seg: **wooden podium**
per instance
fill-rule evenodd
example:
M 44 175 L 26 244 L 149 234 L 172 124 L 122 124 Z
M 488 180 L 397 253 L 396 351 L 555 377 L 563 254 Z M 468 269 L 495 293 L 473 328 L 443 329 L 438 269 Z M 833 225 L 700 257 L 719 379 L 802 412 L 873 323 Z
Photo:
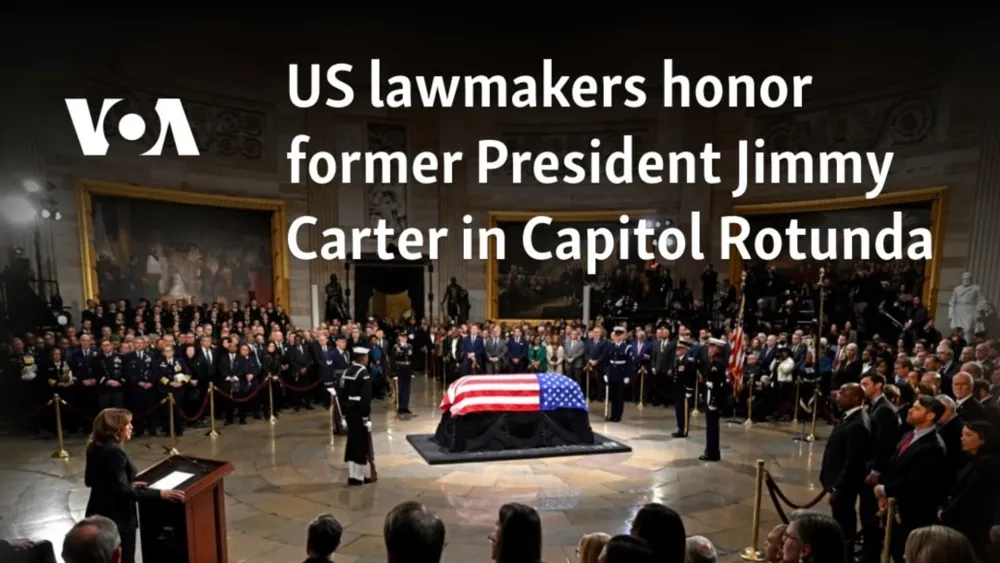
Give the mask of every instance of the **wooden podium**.
M 223 478 L 235 470 L 230 462 L 178 455 L 173 455 L 139 474 L 136 480 L 152 485 L 177 471 L 192 475 L 173 489 L 186 492 L 184 503 L 171 503 L 158 498 L 141 500 L 138 504 L 143 563 L 228 563 L 225 500 Z

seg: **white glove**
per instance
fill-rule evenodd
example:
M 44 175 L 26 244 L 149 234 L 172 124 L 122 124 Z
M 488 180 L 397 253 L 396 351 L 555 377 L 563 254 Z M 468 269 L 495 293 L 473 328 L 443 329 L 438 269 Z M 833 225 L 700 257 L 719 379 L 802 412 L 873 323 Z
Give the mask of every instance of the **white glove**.
M 629 384 L 630 380 L 629 378 L 625 378 L 624 380 L 624 384 Z
M 371 432 L 372 430 L 372 424 L 369 420 L 368 422 L 365 422 L 364 425 L 368 432 Z
M 713 389 L 714 387 L 714 383 L 712 382 L 706 382 L 706 387 L 709 389 Z
M 608 383 L 608 378 L 607 376 L 603 376 L 603 379 L 605 383 Z
M 342 426 L 346 431 L 347 427 L 347 422 L 346 418 L 341 418 L 341 424 Z

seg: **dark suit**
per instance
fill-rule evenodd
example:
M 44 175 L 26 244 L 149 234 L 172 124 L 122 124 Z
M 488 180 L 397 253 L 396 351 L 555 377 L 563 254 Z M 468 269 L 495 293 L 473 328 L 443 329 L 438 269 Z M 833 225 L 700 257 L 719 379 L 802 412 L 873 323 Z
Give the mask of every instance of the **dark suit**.
M 854 537 L 857 529 L 857 517 L 855 506 L 867 472 L 867 461 L 871 440 L 871 422 L 867 413 L 860 409 L 842 419 L 834 428 L 825 447 L 819 479 L 824 489 L 833 495 L 831 502 L 832 516 L 840 525 L 848 542 Z
M 891 550 L 895 561 L 902 562 L 906 538 L 913 529 L 937 523 L 937 510 L 949 491 L 953 476 L 947 463 L 947 448 L 935 429 L 918 438 L 910 440 L 911 433 L 903 437 L 887 472 L 879 476 L 879 483 L 883 485 L 886 497 L 896 499 L 900 524 L 893 530 Z M 901 452 L 902 447 L 908 440 L 910 444 Z
M 667 404 L 670 400 L 672 383 L 668 374 L 673 368 L 674 359 L 676 355 L 674 341 L 659 340 L 653 344 L 652 359 L 652 370 L 654 374 L 649 383 L 650 389 L 647 393 L 652 404 Z
M 483 373 L 486 360 L 485 349 L 483 341 L 479 335 L 473 336 L 470 335 L 463 338 L 461 344 L 461 365 L 462 375 L 479 374 Z M 472 354 L 472 359 L 468 356 Z
M 507 349 L 507 340 L 502 337 L 491 337 L 485 339 L 484 349 L 485 357 L 485 373 L 506 373 Z M 495 357 L 496 361 L 492 361 Z
M 986 409 L 974 396 L 970 396 L 957 407 L 956 413 L 964 423 L 980 420 L 987 420 Z
M 91 445 L 87 450 L 85 474 L 85 485 L 92 490 L 86 509 L 85 516 L 100 515 L 108 518 L 115 522 L 118 527 L 121 538 L 122 554 L 122 563 L 131 563 L 135 561 L 136 533 L 138 525 L 137 508 L 137 500 L 141 498 L 159 498 L 159 491 L 145 488 L 135 488 L 133 484 L 138 470 L 123 449 L 116 442 Z
M 961 437 L 964 423 L 959 417 L 955 416 L 945 424 L 938 426 L 938 432 L 942 439 L 946 447 L 949 468 L 948 475 L 948 483 L 950 488 L 959 472 L 964 466 L 967 460 L 967 457 L 961 446 Z
M 870 454 L 866 471 L 881 474 L 889 470 L 892 459 L 895 455 L 900 436 L 900 422 L 894 406 L 883 395 L 871 404 L 868 412 L 872 427 L 872 438 Z M 878 504 L 872 489 L 866 486 L 860 493 L 859 512 L 861 520 L 861 526 L 865 533 L 864 552 L 863 560 L 867 562 L 879 561 L 881 553 L 881 523 L 878 517 Z
M 970 459 L 964 468 L 959 472 L 956 482 L 942 508 L 941 519 L 942 523 L 963 533 L 970 541 L 978 553 L 982 555 L 990 544 L 989 531 L 994 523 L 994 516 L 997 506 L 997 495 L 1000 488 L 997 484 L 996 476 L 1000 470 L 1000 460 L 996 456 L 980 453 Z

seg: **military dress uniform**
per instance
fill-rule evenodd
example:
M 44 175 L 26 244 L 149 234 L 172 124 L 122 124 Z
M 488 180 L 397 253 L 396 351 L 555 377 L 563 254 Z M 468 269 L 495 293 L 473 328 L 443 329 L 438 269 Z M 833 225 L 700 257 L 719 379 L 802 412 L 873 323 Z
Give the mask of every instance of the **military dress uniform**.
M 413 346 L 407 340 L 408 336 L 404 333 L 400 335 L 400 339 L 395 345 L 391 354 L 392 363 L 395 371 L 392 377 L 397 381 L 398 389 L 398 395 L 397 414 L 412 414 L 409 408 L 409 404 L 413 371 L 412 366 L 414 354 Z
M 162 399 L 170 393 L 174 396 L 175 409 L 174 414 L 174 432 L 176 436 L 182 436 L 185 428 L 185 422 L 180 410 L 186 395 L 186 388 L 191 379 L 190 373 L 185 364 L 175 357 L 168 358 L 161 358 L 154 371 L 154 376 L 160 384 L 159 392 Z M 164 420 L 164 432 L 169 434 L 169 417 Z M 178 382 L 179 386 L 171 385 Z
M 98 406 L 100 410 L 107 408 L 125 408 L 125 396 L 126 382 L 123 370 L 123 364 L 121 356 L 115 353 L 106 354 L 101 352 L 94 360 L 94 374 L 97 378 L 99 387 Z M 118 383 L 116 387 L 112 382 Z
M 714 338 L 709 340 L 709 345 L 714 347 L 704 375 L 705 383 L 705 394 L 706 411 L 705 415 L 706 427 L 706 445 L 704 454 L 698 458 L 704 461 L 717 461 L 721 460 L 720 443 L 720 429 L 721 407 L 725 402 L 728 362 L 721 350 L 725 347 L 725 342 Z
M 673 379 L 673 387 L 674 403 L 677 426 L 677 430 L 672 434 L 675 438 L 687 437 L 690 423 L 690 414 L 693 409 L 695 386 L 697 375 L 697 360 L 689 354 L 691 344 L 685 340 L 679 340 L 676 345 L 677 354 L 671 359 L 672 363 L 670 373 Z
M 372 393 L 372 379 L 365 365 L 357 361 L 368 356 L 368 349 L 358 347 L 353 349 L 354 360 L 341 379 L 341 396 L 343 400 L 341 404 L 344 410 L 345 423 L 347 427 L 347 443 L 345 449 L 344 460 L 348 466 L 348 485 L 359 485 L 370 481 L 370 476 L 366 474 L 371 453 L 369 440 Z
M 623 415 L 624 405 L 624 388 L 634 373 L 634 358 L 631 346 L 624 341 L 612 343 L 608 346 L 608 367 L 605 379 L 609 388 L 610 414 L 608 420 L 612 422 L 620 422 Z M 624 328 L 616 327 L 613 331 L 618 334 L 624 334 Z
M 129 402 L 135 416 L 143 415 L 152 409 L 161 399 L 158 387 L 158 379 L 153 372 L 153 358 L 149 351 L 143 350 L 130 353 L 126 358 L 125 365 L 125 376 L 128 382 L 129 394 Z M 136 435 L 141 436 L 147 432 L 152 436 L 156 436 L 156 429 L 159 423 L 159 409 L 157 409 L 143 419 L 134 419 Z

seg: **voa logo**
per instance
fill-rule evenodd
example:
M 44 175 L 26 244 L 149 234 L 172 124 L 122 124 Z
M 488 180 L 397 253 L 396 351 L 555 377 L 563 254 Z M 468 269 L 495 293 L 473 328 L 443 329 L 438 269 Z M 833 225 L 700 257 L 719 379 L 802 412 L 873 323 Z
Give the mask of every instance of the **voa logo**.
M 83 154 L 87 156 L 106 156 L 110 145 L 105 135 L 105 121 L 112 109 L 124 100 L 120 98 L 104 99 L 95 123 L 89 102 L 81 98 L 65 99 L 72 123 Z M 160 124 L 159 140 L 141 156 L 161 156 L 168 132 L 172 134 L 178 156 L 198 156 L 200 153 L 181 101 L 176 98 L 162 98 L 157 100 L 154 109 Z M 119 134 L 123 139 L 133 142 L 140 140 L 146 133 L 147 123 L 140 114 L 129 113 L 122 116 L 117 124 Z

